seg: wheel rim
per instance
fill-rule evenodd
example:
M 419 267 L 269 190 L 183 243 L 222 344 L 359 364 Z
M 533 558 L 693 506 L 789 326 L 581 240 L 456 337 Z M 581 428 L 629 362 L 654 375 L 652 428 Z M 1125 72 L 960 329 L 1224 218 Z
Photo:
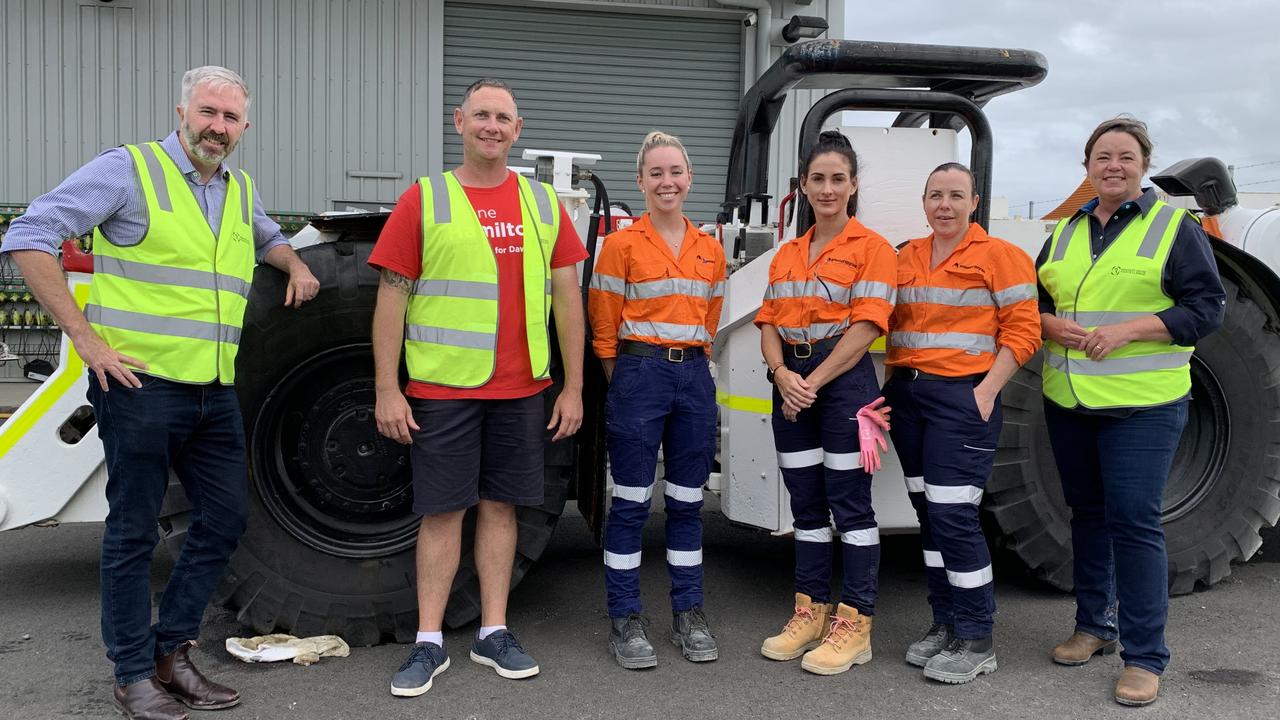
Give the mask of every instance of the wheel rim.
M 408 448 L 379 435 L 373 418 L 375 399 L 369 344 L 334 347 L 297 364 L 272 387 L 256 416 L 251 439 L 250 462 L 254 486 L 271 516 L 290 534 L 310 547 L 340 557 L 358 558 L 383 557 L 413 547 L 420 519 L 413 512 Z
M 1162 522 L 1168 523 L 1189 513 L 1206 497 L 1216 484 L 1226 464 L 1230 438 L 1230 418 L 1226 394 L 1214 373 L 1198 356 L 1193 356 L 1191 363 L 1192 390 L 1187 423 L 1173 461 L 1173 471 L 1165 487 L 1162 508 Z

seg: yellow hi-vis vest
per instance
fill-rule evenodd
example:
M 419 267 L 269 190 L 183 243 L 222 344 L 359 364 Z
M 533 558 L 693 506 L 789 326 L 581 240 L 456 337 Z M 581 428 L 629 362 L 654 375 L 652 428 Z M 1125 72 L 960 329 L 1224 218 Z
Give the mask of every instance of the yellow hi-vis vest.
M 230 172 L 219 233 L 216 237 L 179 168 L 158 143 L 126 146 L 137 171 L 148 216 L 147 230 L 141 240 L 131 245 L 116 245 L 99 230 L 94 233 L 94 276 L 84 314 L 94 329 L 112 349 L 147 363 L 145 373 L 178 382 L 234 384 L 236 354 L 255 263 L 252 181 L 244 171 Z
M 1072 320 L 1090 331 L 1100 325 L 1114 324 L 1157 313 L 1175 305 L 1161 286 L 1162 272 L 1186 211 L 1159 201 L 1143 215 L 1136 216 L 1096 259 L 1091 257 L 1088 216 L 1060 220 L 1053 233 L 1048 256 L 1038 272 L 1041 283 L 1052 296 L 1058 317 Z M 1044 396 L 1065 408 L 1151 407 L 1174 402 L 1190 391 L 1190 360 L 1195 348 L 1157 341 L 1138 341 L 1127 344 L 1095 362 L 1084 353 L 1046 339 L 1042 376 Z
M 409 375 L 415 381 L 461 388 L 483 387 L 495 372 L 499 305 L 497 260 L 489 240 L 463 188 L 450 171 L 442 175 L 420 178 L 423 216 L 422 269 L 408 302 L 404 351 Z M 522 224 L 513 243 L 522 243 L 523 287 L 529 358 L 534 380 L 549 377 L 549 345 L 548 322 L 551 305 L 550 259 L 559 230 L 560 214 L 552 187 L 517 175 Z

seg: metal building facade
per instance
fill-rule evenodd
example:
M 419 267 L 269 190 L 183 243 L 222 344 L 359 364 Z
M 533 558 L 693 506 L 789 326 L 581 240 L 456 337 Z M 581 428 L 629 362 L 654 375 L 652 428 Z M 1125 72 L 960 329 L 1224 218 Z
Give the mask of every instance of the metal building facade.
M 683 98 L 661 83 L 596 83 L 592 63 L 547 68 L 548 81 L 577 89 L 555 94 L 557 130 L 547 123 L 529 138 L 550 149 L 603 152 L 610 173 L 623 182 L 641 133 L 639 125 L 606 130 L 598 119 L 612 113 L 622 118 L 637 104 L 674 100 L 669 128 L 697 139 L 698 207 L 709 207 L 721 182 L 728 137 L 720 150 L 704 128 L 720 127 L 751 80 L 755 29 L 741 26 L 749 10 L 709 0 L 550 1 L 350 0 L 7 0 L 0 4 L 0 51 L 7 69 L 0 77 L 0 131 L 6 141 L 0 171 L 0 204 L 29 202 L 104 148 L 163 136 L 176 127 L 175 105 L 181 71 L 199 64 L 221 64 L 240 70 L 252 88 L 251 123 L 232 162 L 253 172 L 267 207 L 274 212 L 313 212 L 347 205 L 391 203 L 415 176 L 437 171 L 457 157 L 447 151 L 454 130 L 445 117 L 454 98 L 445 82 L 449 67 L 468 72 L 482 64 L 455 39 L 502 19 L 536 19 L 542 45 L 573 48 L 574 18 L 641 68 L 653 63 L 654 37 L 673 38 L 696 54 L 702 39 L 711 70 L 699 78 L 720 90 Z M 833 38 L 840 36 L 844 19 L 843 0 L 773 1 L 774 30 L 793 13 L 828 17 Z M 794 173 L 794 131 L 811 99 L 799 92 L 785 107 L 774 147 L 774 165 Z M 507 58 L 520 36 L 492 25 Z M 570 120 L 589 109 L 600 128 Z M 723 87 L 734 72 L 739 76 L 738 88 Z M 458 24 L 446 38 L 447 19 Z M 640 28 L 652 39 L 635 38 Z M 736 33 L 738 62 L 732 62 Z

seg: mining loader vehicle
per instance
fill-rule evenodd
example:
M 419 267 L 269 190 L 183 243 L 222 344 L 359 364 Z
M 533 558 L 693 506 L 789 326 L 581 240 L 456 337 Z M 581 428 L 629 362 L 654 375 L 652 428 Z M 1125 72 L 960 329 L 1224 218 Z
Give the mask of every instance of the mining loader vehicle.
M 386 214 L 316 216 L 292 241 L 323 286 L 317 298 L 296 311 L 280 306 L 286 278 L 266 265 L 256 269 L 238 356 L 237 385 L 248 436 L 251 505 L 248 528 L 216 594 L 257 632 L 336 633 L 356 645 L 412 641 L 417 626 L 413 555 L 419 519 L 413 512 L 407 450 L 376 433 L 370 328 L 379 274 L 366 263 Z M 724 314 L 713 352 L 721 419 L 717 469 L 707 484 L 729 521 L 783 535 L 791 529 L 786 494 L 777 467 L 769 423 L 770 395 L 753 318 L 765 288 L 768 264 L 778 244 L 808 228 L 812 216 L 798 193 L 773 203 L 769 187 L 786 187 L 795 168 L 769 166 L 777 142 L 796 142 L 802 156 L 825 126 L 857 111 L 894 112 L 891 126 L 848 130 L 860 157 L 860 218 L 895 243 L 927 234 L 918 198 L 929 169 L 959 156 L 958 132 L 968 130 L 969 157 L 982 199 L 974 221 L 988 224 L 994 138 L 983 108 L 1001 95 L 1037 85 L 1048 73 L 1044 56 L 1025 50 L 823 40 L 791 45 L 743 96 L 734 133 L 723 210 L 714 225 L 731 260 Z M 1214 584 L 1261 547 L 1260 530 L 1280 515 L 1280 212 L 1240 209 L 1224 164 L 1210 158 L 1177 162 L 1152 179 L 1171 196 L 1185 197 L 1219 228 L 1212 244 L 1228 294 L 1225 325 L 1195 348 L 1190 416 L 1163 499 L 1172 593 Z M 59 368 L 0 429 L 0 530 L 105 518 L 103 453 L 85 396 L 86 370 L 68 342 L 63 342 Z M 1071 587 L 1069 523 L 1044 423 L 1038 356 L 1003 391 L 1004 427 L 983 505 L 991 542 L 1021 559 L 1028 571 L 1060 589 Z M 544 504 L 520 509 L 515 581 L 520 581 L 542 554 L 569 498 L 598 537 L 610 489 L 604 441 L 603 403 L 606 385 L 598 361 L 586 358 L 585 422 L 577 437 L 546 445 Z M 603 229 L 615 226 L 605 186 L 590 172 L 591 155 L 533 151 L 536 170 L 574 211 L 593 257 Z M 891 452 L 873 484 L 874 504 L 882 532 L 909 532 L 917 528 L 896 459 Z M 479 595 L 471 547 L 473 518 L 467 517 L 462 558 L 445 619 L 453 627 L 478 615 Z M 184 541 L 190 506 L 174 479 L 160 519 L 162 542 L 175 552 Z M 776 132 L 784 100 L 795 89 L 825 89 L 792 138 Z M 83 304 L 93 275 L 68 272 L 72 294 Z M 548 410 L 562 378 L 557 365 L 546 397 Z M 1044 239 L 1021 245 L 1034 258 Z M 749 558 L 709 558 L 708 562 L 751 562 Z M 584 289 L 593 265 L 583 266 Z

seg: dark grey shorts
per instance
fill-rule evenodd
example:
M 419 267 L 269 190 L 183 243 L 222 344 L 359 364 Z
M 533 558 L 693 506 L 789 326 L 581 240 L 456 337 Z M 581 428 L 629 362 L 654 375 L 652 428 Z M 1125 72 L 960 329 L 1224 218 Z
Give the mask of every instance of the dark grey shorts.
M 414 433 L 411 455 L 415 512 L 422 515 L 442 514 L 471 507 L 483 499 L 519 505 L 539 505 L 543 504 L 544 454 L 547 421 L 543 393 L 524 398 L 497 400 L 437 400 L 409 399 L 414 418 L 420 429 Z

